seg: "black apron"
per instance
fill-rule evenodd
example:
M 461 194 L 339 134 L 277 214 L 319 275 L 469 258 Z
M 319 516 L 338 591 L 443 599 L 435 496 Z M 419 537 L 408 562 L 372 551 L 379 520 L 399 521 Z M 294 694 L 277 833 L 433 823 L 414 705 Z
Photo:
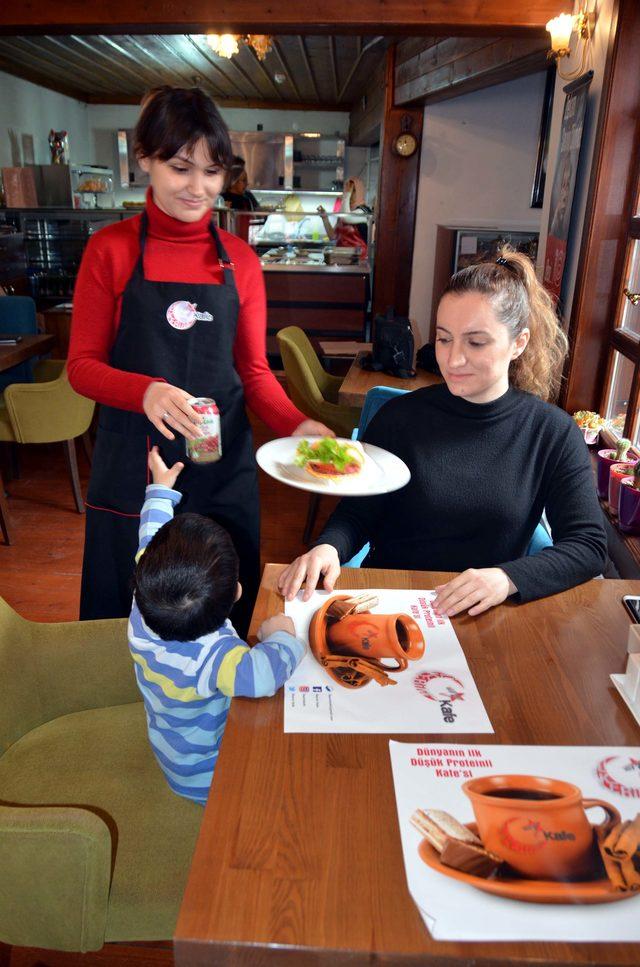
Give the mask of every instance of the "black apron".
M 245 409 L 243 387 L 234 365 L 233 352 L 240 303 L 232 268 L 213 222 L 210 229 L 224 277 L 223 284 L 163 282 L 145 280 L 143 262 L 147 228 L 146 212 L 141 218 L 139 259 L 123 294 L 120 324 L 109 362 L 118 369 L 162 378 L 196 396 L 214 398 L 220 411 L 222 459 L 210 465 L 193 465 L 185 455 L 185 438 L 178 433 L 172 442 L 158 432 L 145 415 L 101 405 L 88 494 L 80 612 L 80 620 L 128 616 L 132 598 L 131 581 L 138 541 L 139 517 L 149 477 L 146 457 L 156 443 L 168 467 L 179 459 L 186 464 L 175 485 L 184 495 L 175 512 L 194 512 L 212 517 L 229 531 L 238 552 L 243 596 L 231 614 L 238 631 L 245 635 L 259 580 L 259 508 L 257 476 L 252 435 Z M 190 326 L 195 310 L 200 317 Z

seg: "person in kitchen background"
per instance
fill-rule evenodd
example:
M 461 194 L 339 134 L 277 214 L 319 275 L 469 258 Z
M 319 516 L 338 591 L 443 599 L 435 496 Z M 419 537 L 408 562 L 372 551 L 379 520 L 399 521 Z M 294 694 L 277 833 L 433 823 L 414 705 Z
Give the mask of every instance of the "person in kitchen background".
M 362 257 L 366 257 L 368 245 L 368 216 L 372 214 L 372 209 L 366 204 L 364 184 L 358 177 L 349 177 L 345 183 L 342 198 L 338 200 L 338 204 L 334 212 L 337 216 L 336 225 L 332 224 L 331 219 L 322 205 L 318 206 L 317 211 L 320 215 L 328 238 L 336 243 L 340 247 L 354 247 L 360 249 Z
M 134 134 L 138 162 L 151 178 L 143 214 L 108 226 L 89 238 L 75 287 L 68 373 L 74 390 L 101 403 L 96 442 L 88 493 L 80 610 L 81 619 L 125 616 L 130 612 L 132 564 L 136 550 L 139 513 L 147 483 L 147 454 L 158 444 L 168 465 L 185 459 L 185 441 L 198 438 L 200 417 L 189 401 L 202 396 L 216 399 L 221 419 L 221 460 L 200 467 L 186 461 L 179 512 L 203 513 L 220 523 L 231 535 L 240 560 L 240 579 L 245 591 L 232 616 L 240 635 L 246 632 L 259 577 L 259 500 L 253 441 L 244 403 L 278 435 L 333 435 L 327 427 L 310 420 L 292 404 L 270 370 L 266 358 L 266 304 L 260 260 L 243 240 L 216 228 L 210 213 L 232 169 L 232 151 L 228 131 L 212 100 L 198 88 L 185 89 L 162 86 L 147 96 Z
M 245 159 L 238 155 L 233 155 L 232 166 L 229 178 L 229 186 L 222 196 L 228 208 L 241 211 L 257 211 L 260 207 L 258 201 L 248 188 L 248 178 Z

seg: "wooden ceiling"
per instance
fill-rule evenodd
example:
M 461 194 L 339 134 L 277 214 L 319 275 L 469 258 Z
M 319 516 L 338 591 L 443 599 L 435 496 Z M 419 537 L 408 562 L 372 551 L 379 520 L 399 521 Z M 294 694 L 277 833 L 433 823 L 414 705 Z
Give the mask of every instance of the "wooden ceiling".
M 361 97 L 373 72 L 383 59 L 389 40 L 383 37 L 286 35 L 274 38 L 273 49 L 261 63 L 251 47 L 245 46 L 231 59 L 221 58 L 210 49 L 204 35 L 185 34 L 163 35 L 100 35 L 0 36 L 0 70 L 88 103 L 138 103 L 145 89 L 165 83 L 180 86 L 201 86 L 224 106 L 233 106 L 348 110 Z M 285 75 L 281 84 L 276 79 L 276 75 Z

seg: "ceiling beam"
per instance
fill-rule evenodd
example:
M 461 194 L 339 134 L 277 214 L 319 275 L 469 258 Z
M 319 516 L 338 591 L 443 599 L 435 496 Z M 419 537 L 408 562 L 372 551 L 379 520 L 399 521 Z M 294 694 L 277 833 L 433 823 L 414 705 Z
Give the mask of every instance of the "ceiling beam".
M 261 61 L 253 47 L 249 44 L 247 45 L 247 49 L 257 67 L 266 80 L 270 88 L 275 93 L 277 100 L 284 100 L 283 96 L 262 61 Z
M 273 49 L 278 59 L 289 84 L 290 84 L 298 98 L 302 99 L 300 91 L 296 83 L 293 73 L 288 64 L 283 50 L 282 50 L 277 38 L 273 38 Z
M 357 51 L 357 56 L 349 72 L 342 88 L 339 93 L 338 100 L 342 100 L 353 77 L 365 54 L 385 38 L 381 36 L 374 38 L 363 47 L 362 44 L 362 39 L 358 36 Z
M 305 41 L 303 36 L 298 36 L 298 40 L 301 54 L 314 92 L 317 101 L 320 101 L 320 98 L 314 73 L 311 65 L 306 46 Z
M 43 33 L 204 33 L 208 30 L 223 32 L 260 32 L 302 34 L 337 33 L 341 32 L 403 34 L 410 32 L 446 35 L 470 35 L 483 32 L 491 34 L 542 33 L 546 22 L 566 7 L 564 0 L 399 0 L 384 4 L 377 0 L 353 0 L 348 5 L 341 0 L 327 0 L 322 4 L 297 5 L 293 18 L 291 4 L 266 4 L 260 0 L 222 0 L 214 5 L 208 0 L 191 0 L 187 6 L 180 0 L 134 4 L 129 0 L 94 0 L 90 3 L 80 3 L 75 0 L 24 0 L 19 3 L 3 3 L 0 15 L 0 33 L 11 34 L 28 32 Z
M 316 111 L 340 113 L 348 113 L 351 107 L 347 102 L 339 105 L 331 103 L 296 101 L 272 101 L 253 98 L 223 97 L 216 97 L 215 102 L 218 109 L 231 108 L 247 108 L 263 110 L 306 111 Z M 134 104 L 139 105 L 141 98 L 131 95 L 112 94 L 99 95 L 92 93 L 81 97 L 66 90 L 61 92 L 90 104 Z M 0 56 L 0 68 L 8 73 L 14 73 L 18 76 L 23 76 L 27 81 L 32 78 L 4 66 Z M 32 81 L 55 90 L 60 89 L 50 84 L 46 85 L 39 79 Z
M 336 59 L 335 36 L 328 36 L 327 41 L 328 39 L 329 52 L 332 74 L 335 95 L 336 101 L 339 101 L 339 82 Z

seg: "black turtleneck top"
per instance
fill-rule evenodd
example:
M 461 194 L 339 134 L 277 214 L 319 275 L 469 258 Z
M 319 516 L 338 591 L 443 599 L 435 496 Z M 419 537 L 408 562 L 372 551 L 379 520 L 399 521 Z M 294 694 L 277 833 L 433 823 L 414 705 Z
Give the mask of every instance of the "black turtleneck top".
M 501 398 L 486 404 L 476 404 L 452 395 L 444 383 L 395 398 L 381 407 L 362 438 L 397 455 L 410 467 L 411 479 L 407 486 L 391 494 L 342 500 L 315 544 L 332 543 L 344 563 L 368 541 L 372 548 L 363 566 L 417 570 L 452 571 L 497 566 L 503 568 L 518 590 L 517 600 L 528 601 L 564 590 L 600 574 L 606 565 L 606 538 L 587 449 L 575 422 L 562 410 L 530 394 L 510 388 Z M 555 544 L 533 556 L 523 556 L 545 510 Z

